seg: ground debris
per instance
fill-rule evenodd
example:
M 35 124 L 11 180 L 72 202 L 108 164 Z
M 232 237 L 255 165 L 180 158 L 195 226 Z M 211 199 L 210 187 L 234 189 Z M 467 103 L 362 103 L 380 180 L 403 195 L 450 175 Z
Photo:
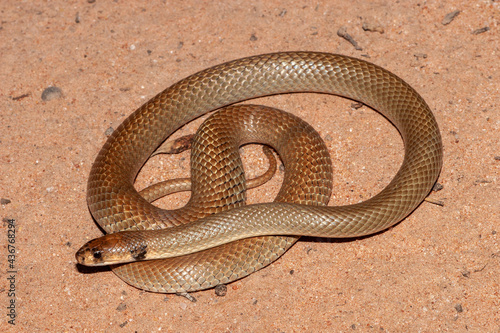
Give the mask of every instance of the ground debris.
M 444 25 L 448 25 L 450 23 L 460 14 L 460 10 L 456 10 L 447 14 L 446 14 L 441 23 Z
M 347 28 L 345 26 L 341 26 L 337 32 L 337 34 L 338 36 L 343 38 L 353 45 L 354 46 L 356 50 L 360 51 L 363 50 L 358 44 L 347 32 Z

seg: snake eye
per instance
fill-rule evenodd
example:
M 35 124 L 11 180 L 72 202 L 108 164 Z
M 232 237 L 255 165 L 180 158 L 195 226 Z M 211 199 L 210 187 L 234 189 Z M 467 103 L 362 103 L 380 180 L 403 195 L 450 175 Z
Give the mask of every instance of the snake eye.
M 101 259 L 102 257 L 102 252 L 100 251 L 97 251 L 93 252 L 93 257 L 96 259 Z

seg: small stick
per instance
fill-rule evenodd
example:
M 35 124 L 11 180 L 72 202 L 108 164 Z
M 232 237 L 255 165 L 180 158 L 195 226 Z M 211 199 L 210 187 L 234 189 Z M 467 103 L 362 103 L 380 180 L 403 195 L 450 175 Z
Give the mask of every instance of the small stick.
M 347 28 L 343 26 L 342 27 L 341 26 L 337 32 L 337 34 L 338 36 L 343 38 L 349 42 L 354 46 L 356 50 L 360 51 L 363 49 L 358 44 L 347 32 Z
M 444 202 L 440 200 L 434 200 L 427 198 L 425 198 L 424 201 L 440 206 L 444 206 Z

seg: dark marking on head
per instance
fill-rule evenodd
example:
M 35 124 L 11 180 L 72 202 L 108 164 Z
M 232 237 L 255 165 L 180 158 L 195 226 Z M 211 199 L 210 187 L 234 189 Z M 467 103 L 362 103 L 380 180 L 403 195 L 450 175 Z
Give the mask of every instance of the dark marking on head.
M 147 252 L 147 246 L 146 244 L 142 244 L 135 248 L 131 251 L 131 253 L 132 257 L 136 260 L 138 261 L 143 260 L 146 258 Z
M 93 250 L 92 253 L 94 259 L 98 262 L 102 261 L 102 251 L 100 250 Z

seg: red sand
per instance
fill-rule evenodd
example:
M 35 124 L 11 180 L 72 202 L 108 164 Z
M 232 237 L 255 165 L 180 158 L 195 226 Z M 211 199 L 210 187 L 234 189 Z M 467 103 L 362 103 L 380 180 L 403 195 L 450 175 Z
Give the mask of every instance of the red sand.
M 2 220 L 0 238 L 2 247 L 0 285 L 1 331 L 34 332 L 134 332 L 166 331 L 171 332 L 380 332 L 500 332 L 500 235 L 500 112 L 499 27 L 500 5 L 499 1 L 308 1 L 210 2 L 194 1 L 116 2 L 94 1 L 1 2 L 0 7 L 0 84 L 1 112 L 0 197 L 11 201 L 0 204 Z M 378 235 L 357 240 L 327 242 L 307 239 L 298 243 L 276 263 L 248 277 L 229 285 L 226 297 L 217 297 L 212 290 L 194 293 L 196 304 L 178 296 L 147 293 L 125 284 L 108 269 L 89 274 L 76 269 L 74 253 L 87 240 L 102 235 L 90 216 L 85 200 L 86 184 L 91 164 L 106 139 L 105 130 L 117 127 L 128 114 L 160 91 L 191 73 L 225 61 L 264 52 L 310 50 L 345 54 L 369 60 L 401 76 L 422 95 L 434 111 L 442 131 L 445 162 L 439 181 L 445 188 L 429 197 L 444 202 L 443 208 L 426 202 L 399 225 Z M 352 101 L 324 95 L 305 94 L 272 97 L 257 101 L 295 113 L 310 122 L 326 140 L 336 172 L 333 205 L 358 202 L 375 194 L 389 182 L 402 160 L 402 142 L 396 130 L 380 115 L 367 108 L 352 109 Z M 156 158 L 141 172 L 137 186 L 189 174 L 187 153 L 180 156 Z M 277 179 L 250 194 L 250 202 L 272 200 L 280 183 Z M 14 272 L 8 274 L 8 218 L 16 222 Z M 51 85 L 61 88 L 63 96 L 46 102 L 41 99 L 42 91 Z M 259 150 L 245 149 L 245 161 L 266 167 Z M 336 33 L 343 25 L 363 50 L 359 51 Z M 162 200 L 166 206 L 179 206 L 186 194 Z M 446 14 L 458 9 L 461 13 L 445 26 L 441 23 Z M 363 31 L 363 22 L 383 28 L 384 33 Z M 15 327 L 8 323 L 10 300 L 14 300 Z M 195 131 L 194 125 L 182 131 L 182 135 Z M 490 30 L 476 34 L 472 32 L 486 26 Z

